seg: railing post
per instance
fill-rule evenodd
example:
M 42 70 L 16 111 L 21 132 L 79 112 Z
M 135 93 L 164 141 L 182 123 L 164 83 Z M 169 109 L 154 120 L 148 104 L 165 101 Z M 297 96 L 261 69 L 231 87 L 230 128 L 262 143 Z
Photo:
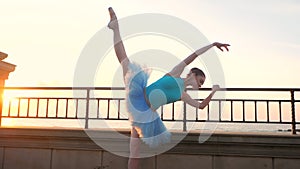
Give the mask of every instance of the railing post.
M 187 116 L 186 111 L 186 104 L 184 101 L 183 106 L 183 131 L 186 132 L 187 130 L 187 125 L 186 114 Z
M 89 125 L 88 120 L 89 122 L 89 108 L 90 94 L 90 89 L 89 88 L 85 89 L 87 90 L 86 103 L 86 109 L 85 124 L 85 129 L 88 129 Z
M 296 134 L 296 127 L 295 112 L 295 101 L 294 94 L 294 90 L 292 90 L 290 91 L 291 95 L 291 108 L 292 122 L 292 134 Z

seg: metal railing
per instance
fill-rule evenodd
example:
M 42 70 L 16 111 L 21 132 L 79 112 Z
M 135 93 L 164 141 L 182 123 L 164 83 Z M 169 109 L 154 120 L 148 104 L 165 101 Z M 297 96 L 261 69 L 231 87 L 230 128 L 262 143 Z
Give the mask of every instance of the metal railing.
M 90 120 L 129 120 L 125 108 L 125 92 L 123 87 L 28 87 L 5 87 L 3 100 L 1 100 L 2 109 L 0 111 L 0 126 L 2 118 L 45 119 L 80 119 L 85 121 L 84 128 L 89 128 L 89 124 Z M 299 111 L 300 105 L 299 101 L 300 88 L 224 88 L 220 90 L 232 94 L 223 98 L 214 98 L 209 106 L 203 110 L 199 110 L 191 107 L 182 102 L 178 102 L 163 106 L 158 111 L 162 120 L 171 122 L 178 121 L 183 123 L 183 130 L 186 131 L 188 122 L 245 123 L 282 124 L 287 124 L 291 125 L 291 133 L 296 134 L 296 125 L 300 123 L 300 118 Z M 197 93 L 197 100 L 201 101 L 211 89 L 209 88 L 204 88 L 200 90 L 194 90 L 188 89 L 187 92 Z M 214 108 L 215 115 L 211 115 Z M 205 94 L 198 93 L 204 92 Z

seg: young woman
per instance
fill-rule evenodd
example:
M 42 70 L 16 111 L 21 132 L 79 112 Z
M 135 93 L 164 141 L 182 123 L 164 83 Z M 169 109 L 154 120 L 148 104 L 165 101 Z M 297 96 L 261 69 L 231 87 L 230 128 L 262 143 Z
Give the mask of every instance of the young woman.
M 157 81 L 147 87 L 147 82 L 149 75 L 147 71 L 143 69 L 137 64 L 130 62 L 127 56 L 121 37 L 117 18 L 115 13 L 112 8 L 109 8 L 110 20 L 108 27 L 113 30 L 114 38 L 113 36 L 115 53 L 123 69 L 123 75 L 127 92 L 126 102 L 130 120 L 132 125 L 130 148 L 131 153 L 131 157 L 128 164 L 130 168 L 137 168 L 138 164 L 139 142 L 137 138 L 139 138 L 152 148 L 170 141 L 170 134 L 162 122 L 156 110 L 162 105 L 178 101 L 180 100 L 192 106 L 202 109 L 208 105 L 215 92 L 219 89 L 218 85 L 213 85 L 211 94 L 201 102 L 199 102 L 193 99 L 185 92 L 185 88 L 191 85 L 193 89 L 197 89 L 201 87 L 205 81 L 205 75 L 199 68 L 192 68 L 185 78 L 180 77 L 185 67 L 193 61 L 200 55 L 204 53 L 211 48 L 215 46 L 221 50 L 224 48 L 228 51 L 229 44 L 224 44 L 216 42 L 214 43 L 199 49 L 193 53 L 177 65 L 168 73 Z

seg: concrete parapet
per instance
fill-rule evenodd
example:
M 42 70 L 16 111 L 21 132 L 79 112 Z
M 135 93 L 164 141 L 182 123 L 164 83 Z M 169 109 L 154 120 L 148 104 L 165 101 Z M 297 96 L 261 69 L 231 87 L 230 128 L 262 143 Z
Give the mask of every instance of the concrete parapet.
M 246 169 L 250 168 L 255 169 L 273 169 L 272 166 L 272 158 L 262 157 L 249 157 L 231 156 L 215 156 L 214 159 L 214 169 Z
M 0 162 L 1 166 L 0 166 L 1 168 L 3 163 L 4 165 L 3 160 L 3 156 L 4 158 L 3 152 L 4 154 L 4 148 L 2 146 L 0 149 Z
M 185 168 L 192 169 L 200 168 L 207 169 L 212 169 L 213 167 L 212 158 L 214 157 L 207 155 L 195 155 L 177 154 L 162 154 L 157 157 L 157 169 L 181 169 Z
M 45 149 L 25 148 L 17 147 L 13 148 L 9 147 L 4 149 L 3 168 L 8 169 L 27 169 L 31 168 L 32 169 L 50 169 L 51 165 L 50 166 L 51 156 L 51 150 L 49 149 Z
M 299 159 L 295 159 L 281 158 L 274 158 L 274 169 L 296 169 L 300 168 L 300 161 Z
M 127 169 L 128 159 L 128 158 L 118 156 L 108 152 L 104 152 L 103 155 L 103 168 L 112 169 Z M 145 158 L 141 159 L 140 163 L 142 164 L 142 168 L 145 169 L 155 169 L 156 161 L 156 157 L 152 157 L 148 158 Z
M 194 168 L 217 169 L 236 169 L 240 168 L 245 169 L 293 169 L 300 168 L 300 136 L 295 135 L 272 133 L 232 133 L 216 132 L 205 142 L 201 144 L 198 143 L 199 132 L 191 132 L 177 145 L 169 151 L 159 155 L 141 160 L 142 169 L 171 169 Z M 77 129 L 61 129 L 21 128 L 0 128 L 0 169 L 8 169 L 12 168 L 17 169 L 32 169 L 36 168 L 41 169 L 58 169 L 62 168 L 67 169 L 79 169 L 83 168 L 90 169 L 126 169 L 128 158 L 118 156 L 107 151 L 96 144 L 88 136 L 85 130 Z M 116 147 L 120 147 L 129 146 L 127 140 L 118 140 L 110 136 L 110 131 L 94 130 L 97 134 L 97 141 L 108 142 Z M 125 130 L 119 130 L 121 134 L 129 135 L 129 131 Z M 185 134 L 180 132 L 173 132 L 174 136 Z
M 52 168 L 50 169 L 82 169 L 86 168 L 91 169 L 95 168 L 100 167 L 102 166 L 101 162 L 102 156 L 102 152 L 97 150 L 93 151 L 89 150 L 69 150 L 54 149 L 52 153 Z

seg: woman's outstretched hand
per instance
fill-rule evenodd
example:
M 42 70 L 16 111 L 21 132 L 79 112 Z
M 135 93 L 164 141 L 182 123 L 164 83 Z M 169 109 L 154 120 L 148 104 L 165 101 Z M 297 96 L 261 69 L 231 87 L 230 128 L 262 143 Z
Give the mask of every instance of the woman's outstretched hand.
M 218 91 L 219 89 L 220 91 L 220 86 L 218 85 L 213 85 L 212 90 L 214 92 Z
M 222 47 L 226 49 L 228 51 L 229 51 L 228 46 L 231 46 L 228 44 L 224 44 L 217 42 L 213 43 L 213 46 L 216 46 L 218 48 L 222 51 L 223 51 Z

